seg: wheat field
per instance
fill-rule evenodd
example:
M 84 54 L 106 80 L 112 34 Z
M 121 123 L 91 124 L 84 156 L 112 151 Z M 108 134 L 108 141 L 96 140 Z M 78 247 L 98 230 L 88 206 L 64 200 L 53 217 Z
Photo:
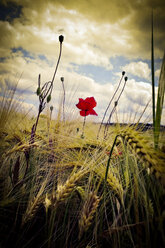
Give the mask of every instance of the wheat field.
M 98 124 L 86 122 L 85 131 L 85 138 L 80 135 L 82 123 L 78 121 L 63 121 L 59 118 L 55 120 L 50 119 L 50 112 L 40 118 L 33 142 L 31 138 L 32 129 L 35 119 L 18 111 L 17 107 L 11 96 L 11 101 L 5 102 L 1 106 L 0 119 L 1 123 L 0 134 L 0 154 L 1 158 L 0 173 L 0 216 L 1 222 L 0 229 L 0 247 L 10 247 L 11 242 L 13 247 L 67 247 L 71 248 L 108 247 L 159 247 L 163 247 L 165 243 L 164 228 L 164 206 L 165 166 L 164 139 L 165 133 L 162 131 L 158 150 L 154 149 L 152 130 L 143 131 L 135 126 L 122 126 L 118 124 L 110 126 L 105 139 L 103 129 L 97 139 Z

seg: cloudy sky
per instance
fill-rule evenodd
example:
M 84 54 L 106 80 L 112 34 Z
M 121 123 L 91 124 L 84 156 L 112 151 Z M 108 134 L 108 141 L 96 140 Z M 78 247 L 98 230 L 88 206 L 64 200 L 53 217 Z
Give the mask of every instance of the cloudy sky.
M 113 122 L 117 116 L 120 122 L 137 121 L 151 97 L 151 72 L 150 68 L 151 48 L 151 13 L 152 7 L 154 14 L 154 32 L 155 72 L 156 86 L 158 82 L 162 59 L 165 47 L 165 31 L 164 27 L 165 19 L 165 0 L 105 0 L 39 0 L 0 0 L 0 84 L 1 90 L 5 85 L 19 81 L 16 96 L 23 101 L 23 105 L 28 111 L 29 107 L 33 113 L 37 113 L 38 99 L 35 93 L 37 88 L 38 75 L 41 74 L 41 83 L 43 84 L 52 79 L 59 52 L 59 44 L 58 37 L 62 34 L 64 38 L 62 55 L 58 71 L 56 75 L 51 103 L 54 107 L 54 115 L 57 110 L 63 94 L 60 78 L 65 77 L 66 103 L 65 113 L 72 118 L 79 116 L 79 110 L 74 106 L 78 102 L 78 98 L 84 98 L 94 96 L 97 102 L 95 110 L 99 115 L 92 117 L 94 121 L 100 121 L 109 102 L 117 86 L 121 76 L 122 70 L 126 71 L 128 79 L 124 92 L 121 97 L 117 109 L 117 114 L 114 115 Z M 144 116 L 142 121 L 152 122 L 152 109 L 150 103 Z M 165 124 L 165 117 L 162 117 L 162 124 Z M 114 105 L 114 101 L 108 113 L 109 114 Z M 116 96 L 116 99 L 120 93 L 120 90 Z

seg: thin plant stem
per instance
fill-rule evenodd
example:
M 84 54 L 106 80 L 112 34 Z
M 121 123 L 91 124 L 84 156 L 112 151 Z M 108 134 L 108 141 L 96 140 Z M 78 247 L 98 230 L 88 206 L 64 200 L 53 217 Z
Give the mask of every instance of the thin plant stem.
M 157 150 L 159 142 L 160 128 L 162 113 L 164 100 L 165 86 L 165 53 L 164 51 L 164 56 L 162 62 L 161 70 L 159 80 L 158 92 L 157 99 L 156 115 L 155 124 L 155 147 Z
M 115 101 L 115 104 L 110 114 L 107 122 L 105 126 L 104 133 L 104 140 L 106 138 L 108 130 L 108 125 L 110 124 L 111 118 L 116 109 L 116 107 L 121 96 L 124 90 L 126 83 L 128 79 L 129 78 L 125 77 L 125 81 L 122 89 L 117 99 L 117 101 Z
M 140 122 L 140 121 L 146 110 L 151 100 L 151 98 L 146 105 L 138 120 L 135 126 L 136 128 Z
M 151 64 L 152 80 L 152 103 L 153 119 L 153 124 L 154 140 L 154 144 L 155 142 L 155 85 L 154 70 L 154 40 L 153 31 L 154 33 L 153 28 L 153 11 L 152 9 L 151 24 Z
M 82 134 L 82 138 L 84 135 L 84 131 L 86 119 L 86 110 L 85 113 L 83 125 Z
M 116 135 L 116 136 L 113 143 L 112 147 L 110 151 L 109 158 L 108 158 L 106 170 L 104 182 L 104 187 L 106 184 L 108 175 L 108 171 L 110 166 L 110 163 L 113 151 L 115 145 L 118 137 L 120 136 L 118 135 Z
M 63 120 L 65 124 L 65 88 L 64 83 L 64 79 L 62 76 L 61 80 L 63 89 Z
M 52 88 L 53 90 L 53 84 L 55 77 L 58 67 L 60 61 L 62 50 L 62 42 L 60 42 L 60 50 L 58 59 L 56 67 L 54 73 L 51 83 L 52 83 Z M 52 90 L 50 91 L 52 92 Z
M 41 112 L 39 110 L 36 121 L 32 128 L 30 142 L 28 143 L 33 144 L 34 142 L 34 138 L 36 131 L 39 119 L 40 115 Z
M 35 123 L 32 127 L 30 140 L 29 143 L 31 146 L 34 142 L 34 140 L 37 128 L 40 115 L 44 108 L 45 108 L 46 102 L 45 100 L 48 95 L 47 101 L 48 103 L 48 99 L 50 96 L 49 102 L 51 98 L 51 94 L 53 89 L 53 84 L 58 67 L 60 61 L 62 50 L 62 43 L 59 39 L 60 43 L 60 50 L 58 59 L 53 76 L 52 81 L 49 81 L 45 83 L 41 89 L 41 90 L 39 94 L 39 105 L 37 118 Z M 29 162 L 31 149 L 29 147 L 27 151 L 25 151 L 26 163 L 26 167 L 23 179 L 25 179 L 25 177 L 28 171 L 29 166 Z M 39 74 L 38 81 L 38 86 L 40 89 L 41 79 L 40 75 Z
M 54 109 L 51 109 L 52 107 L 51 105 L 50 109 L 50 114 L 48 120 L 48 135 L 49 137 L 50 125 L 52 117 L 52 110 Z
M 108 110 L 117 92 L 119 88 L 125 73 L 124 71 L 122 74 L 122 78 L 121 76 L 117 89 L 116 87 L 116 90 L 113 95 L 105 111 L 103 118 L 99 127 L 99 129 L 97 135 L 97 140 L 99 138 L 99 134 L 101 130 L 101 128 L 103 124 L 105 118 Z
M 42 92 L 42 93 L 39 97 L 40 102 L 38 114 L 36 122 L 34 126 L 33 132 L 32 136 L 33 134 L 33 140 L 36 132 L 36 131 L 40 115 L 43 110 L 45 106 L 45 105 L 44 101 L 48 94 L 50 95 L 52 92 L 53 88 L 53 84 L 55 77 L 57 71 L 61 56 L 62 50 L 62 42 L 60 42 L 60 50 L 58 59 L 54 73 L 52 80 L 53 81 L 50 81 L 44 84 L 41 90 Z M 40 75 L 39 77 L 39 85 L 40 83 Z M 48 87 L 49 84 L 49 89 Z
M 51 122 L 52 115 L 52 111 L 50 111 L 50 120 Z

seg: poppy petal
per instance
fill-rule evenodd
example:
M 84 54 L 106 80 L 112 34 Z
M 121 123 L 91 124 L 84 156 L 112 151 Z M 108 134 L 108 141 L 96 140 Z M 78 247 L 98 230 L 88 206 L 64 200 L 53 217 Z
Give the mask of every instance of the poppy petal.
M 86 110 L 84 108 L 84 103 L 85 101 L 81 98 L 79 98 L 79 102 L 80 103 L 76 104 L 77 108 L 82 109 Z
M 90 113 L 89 112 L 91 111 L 86 111 L 82 110 L 81 112 L 80 110 L 80 115 L 84 117 L 89 115 Z
M 99 115 L 95 112 L 96 111 L 92 109 L 90 110 L 89 111 L 90 116 L 91 115 L 96 115 L 97 116 Z
M 97 104 L 94 98 L 95 97 L 87 97 L 85 100 L 81 98 L 79 98 L 79 101 L 77 105 L 76 103 L 77 108 L 79 108 L 81 110 L 80 113 L 81 116 L 93 115 L 97 115 L 97 114 L 93 109 L 96 105 Z
M 87 101 L 90 105 L 92 109 L 93 108 L 96 107 L 96 103 L 97 104 L 94 98 L 95 97 L 87 97 L 85 100 L 86 103 Z
M 93 107 L 90 102 L 90 101 L 83 100 L 82 98 L 79 98 L 79 102 L 80 103 L 76 104 L 77 108 L 78 108 L 85 111 L 86 109 L 86 111 L 92 109 Z

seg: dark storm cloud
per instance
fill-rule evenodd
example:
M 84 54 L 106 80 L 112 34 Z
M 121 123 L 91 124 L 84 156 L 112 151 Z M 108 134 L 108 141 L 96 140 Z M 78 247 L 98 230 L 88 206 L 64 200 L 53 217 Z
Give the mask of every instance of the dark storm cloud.
M 15 19 L 15 18 L 19 18 L 21 16 L 22 6 L 20 5 L 15 4 L 17 3 L 11 2 L 6 3 L 2 1 L 1 3 L 0 1 L 0 20 L 5 21 L 13 22 L 11 21 Z
M 5 15 L 14 18 L 14 14 L 17 18 L 19 16 L 21 9 L 24 16 L 26 23 L 31 23 L 29 22 L 37 23 L 37 25 L 42 26 L 44 22 L 42 15 L 46 11 L 44 10 L 49 10 L 46 17 L 48 18 L 51 13 L 52 6 L 56 6 L 56 8 L 63 7 L 68 10 L 74 10 L 83 15 L 89 20 L 93 21 L 100 24 L 103 23 L 107 23 L 117 25 L 119 24 L 121 29 L 125 30 L 129 32 L 131 36 L 131 38 L 128 44 L 132 46 L 134 51 L 136 52 L 139 57 L 142 55 L 150 57 L 150 49 L 151 23 L 151 13 L 152 7 L 154 12 L 154 29 L 155 51 L 156 56 L 161 57 L 163 56 L 163 52 L 165 48 L 165 31 L 164 27 L 165 19 L 165 1 L 163 0 L 118 0 L 76 0 L 78 1 L 72 0 L 51 0 L 47 1 L 43 0 L 37 0 L 33 1 L 27 0 L 22 1 L 20 0 L 4 0 L 5 6 L 9 6 L 9 13 L 5 11 L 3 15 L 3 19 L 5 19 Z M 18 11 L 15 7 L 17 3 Z M 65 18 L 65 16 L 61 16 L 61 18 Z M 23 5 L 23 8 L 19 6 Z M 10 9 L 13 9 L 13 13 Z M 15 6 L 11 8 L 10 6 Z M 113 36 L 113 32 L 111 35 Z M 60 18 L 59 21 L 60 24 Z

